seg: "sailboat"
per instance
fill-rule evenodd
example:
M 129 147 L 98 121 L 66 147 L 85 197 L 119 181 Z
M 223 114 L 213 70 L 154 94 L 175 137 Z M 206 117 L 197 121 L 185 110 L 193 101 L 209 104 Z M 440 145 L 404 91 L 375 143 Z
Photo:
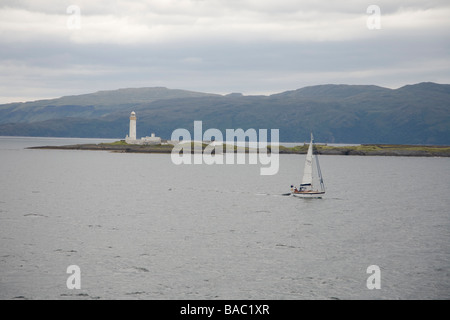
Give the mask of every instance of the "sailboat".
M 315 149 L 314 146 L 314 140 L 312 132 L 311 134 L 311 139 L 307 153 L 304 167 L 303 178 L 299 188 L 295 187 L 291 184 L 291 195 L 298 197 L 305 198 L 321 198 L 325 193 L 325 188 L 317 154 L 314 154 Z M 315 159 L 315 165 L 313 164 Z M 317 179 L 315 178 L 317 173 Z

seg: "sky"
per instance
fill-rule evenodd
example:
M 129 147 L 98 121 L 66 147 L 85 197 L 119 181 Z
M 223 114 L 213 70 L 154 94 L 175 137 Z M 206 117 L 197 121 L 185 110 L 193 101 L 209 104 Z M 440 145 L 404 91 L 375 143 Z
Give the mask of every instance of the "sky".
M 312 0 L 115 0 L 0 0 L 0 103 L 27 101 L 122 88 L 159 87 L 225 94 L 235 92 L 246 94 L 271 94 L 318 84 L 371 84 L 392 88 L 422 82 L 450 83 L 450 0 L 427 1 L 369 0 L 332 1 Z

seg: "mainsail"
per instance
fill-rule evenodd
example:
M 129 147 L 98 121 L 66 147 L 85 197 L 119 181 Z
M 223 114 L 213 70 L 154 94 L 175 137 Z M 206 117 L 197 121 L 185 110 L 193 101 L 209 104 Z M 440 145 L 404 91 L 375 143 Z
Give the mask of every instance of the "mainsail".
M 304 168 L 303 178 L 299 189 L 295 188 L 291 184 L 291 194 L 294 196 L 304 198 L 321 198 L 324 193 L 325 195 L 325 187 L 323 181 L 322 175 L 317 155 L 313 155 L 318 152 L 317 151 L 314 146 L 314 138 L 311 132 L 311 141 L 307 152 L 306 157 Z M 317 188 L 320 183 L 320 190 Z M 315 180 L 313 182 L 313 176 Z
M 306 161 L 305 162 L 303 178 L 300 186 L 302 187 L 307 186 L 311 186 L 313 177 L 312 178 L 313 168 L 313 136 L 311 133 L 311 140 L 306 157 Z

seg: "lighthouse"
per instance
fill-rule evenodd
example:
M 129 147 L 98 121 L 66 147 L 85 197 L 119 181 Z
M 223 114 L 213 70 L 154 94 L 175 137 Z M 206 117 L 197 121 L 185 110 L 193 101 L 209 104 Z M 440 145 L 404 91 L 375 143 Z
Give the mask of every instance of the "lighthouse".
M 156 137 L 154 133 L 153 132 L 151 136 L 143 137 L 141 139 L 137 140 L 136 128 L 136 124 L 137 120 L 136 114 L 133 110 L 130 115 L 129 135 L 126 136 L 125 141 L 125 142 L 129 144 L 146 145 L 156 145 L 161 144 L 161 139 L 160 137 Z
M 131 112 L 130 118 L 129 135 L 129 139 L 132 140 L 137 140 L 136 131 L 136 114 L 133 110 L 133 112 Z

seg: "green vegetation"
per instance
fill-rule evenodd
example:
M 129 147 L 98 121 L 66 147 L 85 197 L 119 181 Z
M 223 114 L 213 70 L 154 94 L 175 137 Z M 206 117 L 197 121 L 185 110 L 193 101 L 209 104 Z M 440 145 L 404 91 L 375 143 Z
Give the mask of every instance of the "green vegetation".
M 322 154 L 354 155 L 370 155 L 415 156 L 450 156 L 450 146 L 432 146 L 410 145 L 401 145 L 365 144 L 367 145 L 351 146 L 337 146 L 317 145 L 315 146 L 317 153 Z M 291 148 L 280 146 L 280 153 L 293 154 L 305 154 L 308 148 L 308 144 L 303 146 L 298 146 Z
M 121 141 L 117 141 L 112 143 L 102 143 L 99 145 L 105 145 L 105 146 L 109 145 L 112 146 L 116 146 L 121 145 L 119 146 L 127 145 L 129 144 L 124 141 L 126 140 L 119 140 Z
M 319 154 L 326 155 L 351 155 L 374 156 L 429 156 L 450 157 L 450 147 L 446 146 L 429 146 L 407 145 L 371 145 L 349 146 L 335 146 L 317 145 L 316 150 Z M 113 143 L 91 144 L 80 145 L 60 146 L 32 147 L 29 149 L 49 149 L 72 150 L 90 150 L 133 153 L 171 153 L 174 147 L 173 145 L 132 145 L 124 143 L 124 141 L 118 141 Z M 309 145 L 303 145 L 290 148 L 282 146 L 279 147 L 279 154 L 306 154 Z M 203 150 L 209 145 L 204 143 L 191 143 L 191 153 L 198 149 Z M 252 149 L 241 147 L 234 147 L 232 152 L 252 152 Z M 227 153 L 227 147 L 225 144 L 222 148 L 223 153 Z M 269 146 L 267 151 L 272 152 L 272 148 Z
M 279 152 L 280 154 L 287 153 L 297 153 L 301 154 L 306 153 L 308 149 L 308 145 L 299 146 L 301 145 L 293 147 L 291 147 L 279 146 Z M 271 150 L 272 149 L 269 145 L 269 149 Z

